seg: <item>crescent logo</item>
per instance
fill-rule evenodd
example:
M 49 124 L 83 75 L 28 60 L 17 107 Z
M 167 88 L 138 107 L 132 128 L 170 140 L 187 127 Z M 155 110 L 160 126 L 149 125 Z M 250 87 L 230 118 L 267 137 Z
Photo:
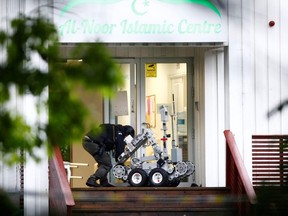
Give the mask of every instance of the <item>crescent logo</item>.
M 147 13 L 147 9 L 144 8 L 148 8 L 149 4 L 149 2 L 150 1 L 146 0 L 143 2 L 144 11 L 142 8 L 142 11 L 138 10 L 136 4 L 137 6 L 137 2 L 140 0 L 133 0 L 133 2 L 131 6 L 133 12 L 137 15 L 143 15 Z

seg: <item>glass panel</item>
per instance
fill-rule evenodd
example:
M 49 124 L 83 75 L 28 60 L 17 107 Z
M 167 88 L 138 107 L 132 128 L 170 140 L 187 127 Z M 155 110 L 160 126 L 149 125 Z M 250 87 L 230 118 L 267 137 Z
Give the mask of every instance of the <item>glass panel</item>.
M 124 86 L 123 87 L 118 89 L 118 93 L 117 96 L 119 97 L 120 95 L 119 93 L 122 93 L 122 97 L 119 98 L 118 103 L 118 104 L 115 105 L 118 106 L 118 110 L 115 110 L 116 115 L 114 116 L 117 116 L 117 123 L 119 124 L 126 125 L 130 125 L 130 117 L 131 119 L 130 110 L 131 105 L 130 96 L 130 64 L 121 64 L 121 68 L 125 78 Z M 119 102 L 124 101 L 125 99 L 125 103 L 126 104 L 122 103 L 125 107 L 126 108 L 122 107 L 123 110 L 121 111 L 128 111 L 126 112 L 119 112 L 119 109 L 122 109 L 119 106 Z M 118 113 L 119 115 L 116 114 Z
M 111 105 L 110 122 L 125 125 L 130 125 L 135 126 L 135 112 L 136 107 L 134 107 L 135 101 L 134 95 L 136 95 L 136 84 L 134 80 L 135 74 L 135 68 L 133 62 L 132 64 L 128 63 L 121 63 L 120 66 L 124 75 L 125 79 L 124 84 L 121 88 L 117 89 L 116 97 L 111 100 Z
M 172 140 L 175 140 L 175 145 L 182 148 L 183 156 L 182 154 L 183 160 L 188 160 L 187 141 L 187 63 L 159 63 L 155 64 L 145 64 L 146 80 L 145 84 L 146 106 L 146 122 L 150 124 L 158 144 L 162 144 L 161 138 L 164 136 L 163 125 L 161 118 L 160 107 L 163 105 L 167 107 L 169 114 L 168 122 L 166 123 L 167 129 L 166 133 L 170 136 L 167 143 L 167 152 L 170 159 L 171 157 Z M 152 152 L 147 152 L 147 154 L 152 154 Z

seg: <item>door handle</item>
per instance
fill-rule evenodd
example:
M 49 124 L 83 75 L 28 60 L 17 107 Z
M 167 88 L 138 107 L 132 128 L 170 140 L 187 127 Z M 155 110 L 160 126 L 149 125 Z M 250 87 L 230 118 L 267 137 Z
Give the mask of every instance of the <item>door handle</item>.
M 134 111 L 134 99 L 132 99 L 131 102 L 131 113 L 134 113 L 135 109 Z

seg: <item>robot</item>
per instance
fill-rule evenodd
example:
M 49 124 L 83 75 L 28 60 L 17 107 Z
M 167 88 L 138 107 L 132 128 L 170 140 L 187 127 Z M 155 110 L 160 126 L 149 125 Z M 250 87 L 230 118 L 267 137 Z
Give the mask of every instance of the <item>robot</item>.
M 161 106 L 160 109 L 162 125 L 163 135 L 161 139 L 163 143 L 163 149 L 157 144 L 152 131 L 149 127 L 142 128 L 142 133 L 134 137 L 128 136 L 125 139 L 126 146 L 124 151 L 118 158 L 118 162 L 113 166 L 112 171 L 114 177 L 128 183 L 134 187 L 143 187 L 147 186 L 162 187 L 164 186 L 169 187 L 177 187 L 180 183 L 181 179 L 185 178 L 191 175 L 195 172 L 195 167 L 193 163 L 189 161 L 182 161 L 182 149 L 175 147 L 174 138 L 172 142 L 171 159 L 169 159 L 167 152 L 166 143 L 168 136 L 166 133 L 167 129 L 166 124 L 169 118 L 168 111 L 166 106 Z M 153 155 L 147 157 L 144 153 L 140 158 L 135 155 L 141 147 L 144 148 L 152 147 L 153 151 Z

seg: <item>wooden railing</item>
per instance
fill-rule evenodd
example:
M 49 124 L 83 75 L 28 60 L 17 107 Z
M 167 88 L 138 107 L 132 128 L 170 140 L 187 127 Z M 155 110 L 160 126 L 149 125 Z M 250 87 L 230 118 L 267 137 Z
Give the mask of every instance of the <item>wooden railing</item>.
M 253 178 L 252 181 L 254 186 L 287 186 L 288 184 L 288 142 L 287 144 L 288 139 L 288 135 L 252 135 L 252 174 Z
M 232 193 L 237 205 L 238 215 L 252 215 L 253 208 L 257 201 L 256 195 L 251 181 L 249 177 L 241 156 L 239 151 L 235 140 L 233 135 L 230 130 L 225 130 L 224 133 L 226 140 L 226 186 L 231 188 Z
M 64 166 L 63 159 L 60 150 L 58 146 L 56 146 L 54 150 L 54 154 L 53 156 L 49 161 L 49 215 L 59 215 L 63 216 L 68 215 L 72 215 L 72 208 L 75 204 L 71 189 L 69 184 Z

